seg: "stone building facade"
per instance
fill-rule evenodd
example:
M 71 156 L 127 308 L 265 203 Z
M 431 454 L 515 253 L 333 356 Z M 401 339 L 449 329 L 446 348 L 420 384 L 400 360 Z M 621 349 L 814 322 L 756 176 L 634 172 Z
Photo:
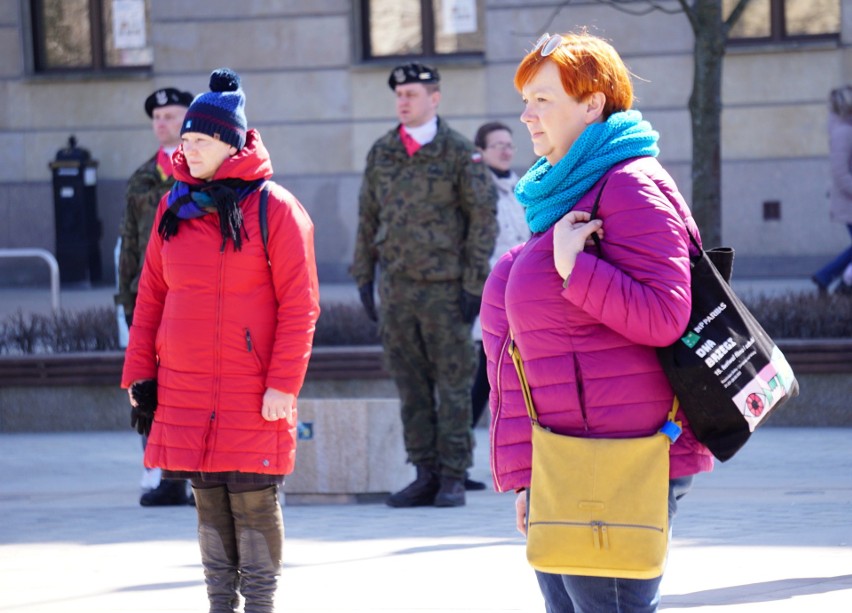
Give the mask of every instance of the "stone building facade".
M 636 76 L 637 106 L 661 133 L 661 159 L 689 195 L 691 140 L 687 105 L 692 86 L 693 33 L 684 14 L 655 11 L 640 17 L 595 0 L 434 0 L 429 20 L 406 13 L 406 0 L 185 0 L 173 2 L 162 0 L 0 0 L 0 248 L 39 247 L 54 251 L 54 207 L 49 164 L 72 133 L 97 161 L 97 207 L 103 230 L 100 245 L 105 283 L 114 278 L 113 254 L 128 175 L 154 152 L 156 146 L 142 105 L 147 94 L 166 85 L 203 93 L 211 69 L 227 65 L 242 74 L 250 126 L 259 128 L 275 164 L 276 178 L 299 197 L 315 220 L 319 274 L 324 282 L 346 281 L 353 248 L 358 192 L 366 153 L 372 142 L 395 123 L 393 98 L 387 86 L 387 73 L 401 58 L 386 56 L 403 48 L 423 53 L 441 71 L 443 97 L 439 113 L 455 128 L 472 137 L 480 122 L 498 119 L 515 127 L 519 173 L 535 160 L 524 127 L 517 121 L 523 105 L 511 82 L 518 60 L 542 31 L 569 31 L 583 25 L 612 41 Z M 828 221 L 826 120 L 828 91 L 852 80 L 852 0 L 799 0 L 828 12 L 827 35 L 806 37 L 770 36 L 760 42 L 728 48 L 723 79 L 723 239 L 737 249 L 739 273 L 807 275 L 819 262 L 848 244 L 846 229 Z M 94 53 L 94 67 L 62 67 L 62 58 L 51 60 L 50 29 L 57 5 L 94 10 L 94 45 L 113 34 L 115 38 Z M 35 264 L 0 260 L 0 277 L 13 284 L 37 280 L 41 272 Z M 132 24 L 119 36 L 121 14 L 131 21 L 144 8 L 144 24 Z M 760 30 L 772 16 L 757 12 L 750 23 Z M 421 30 L 434 35 L 427 43 L 411 42 Z M 784 6 L 782 0 L 751 0 L 761 6 Z M 114 48 L 136 44 L 138 53 L 121 53 Z M 678 1 L 658 3 L 676 11 Z M 636 0 L 630 7 L 640 8 L 648 2 Z

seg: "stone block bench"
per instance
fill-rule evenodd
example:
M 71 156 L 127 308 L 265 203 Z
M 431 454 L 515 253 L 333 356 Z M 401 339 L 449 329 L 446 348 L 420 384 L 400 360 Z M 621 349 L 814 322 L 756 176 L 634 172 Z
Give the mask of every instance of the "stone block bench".
M 413 468 L 405 463 L 397 395 L 393 383 L 381 365 L 381 347 L 318 347 L 314 350 L 299 403 L 301 432 L 295 473 L 286 480 L 285 491 L 293 502 L 353 501 L 394 491 L 413 479 Z M 25 432 L 111 430 L 130 430 L 126 392 L 118 388 L 124 353 L 120 352 L 12 356 L 0 356 L 0 433 Z M 801 395 L 782 408 L 768 422 L 768 426 L 852 426 L 852 339 L 826 339 L 822 340 L 781 340 L 778 344 L 788 358 L 800 382 Z
M 413 468 L 406 464 L 398 400 L 393 398 L 365 398 L 321 399 L 305 398 L 299 400 L 299 437 L 295 471 L 285 479 L 284 491 L 289 503 L 342 502 L 367 501 L 402 488 L 415 477 Z

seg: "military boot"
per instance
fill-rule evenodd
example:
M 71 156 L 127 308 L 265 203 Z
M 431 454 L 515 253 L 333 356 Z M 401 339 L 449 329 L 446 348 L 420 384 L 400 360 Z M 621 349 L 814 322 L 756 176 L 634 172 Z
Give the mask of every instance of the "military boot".
M 465 492 L 465 479 L 446 475 L 441 475 L 440 480 L 440 487 L 434 499 L 434 505 L 437 507 L 455 507 L 466 505 Z
M 273 485 L 260 490 L 229 494 L 236 531 L 239 556 L 240 592 L 245 601 L 244 608 L 245 613 L 273 613 L 275 595 L 282 566 L 282 551 L 284 535 L 283 517 L 278 497 L 278 487 Z
M 238 568 L 239 562 L 236 540 L 236 533 L 230 505 L 229 495 L 225 486 L 195 489 L 194 493 L 198 518 L 198 537 L 210 606 L 209 613 L 234 613 L 238 605 L 237 589 L 239 576 Z
M 464 486 L 466 491 L 481 491 L 486 489 L 486 483 L 482 482 L 471 479 L 469 473 L 466 472 L 464 482 Z
M 400 491 L 393 494 L 387 499 L 386 505 L 397 508 L 423 506 L 430 506 L 434 504 L 435 498 L 439 488 L 439 481 L 433 467 L 425 464 L 416 464 L 417 475 L 416 480 Z

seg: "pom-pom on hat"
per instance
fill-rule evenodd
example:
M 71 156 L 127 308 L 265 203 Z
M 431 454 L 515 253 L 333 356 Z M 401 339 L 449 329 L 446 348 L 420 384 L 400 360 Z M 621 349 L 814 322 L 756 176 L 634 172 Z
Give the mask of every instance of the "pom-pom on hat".
M 191 132 L 202 133 L 225 142 L 239 150 L 245 145 L 247 125 L 244 109 L 246 96 L 240 86 L 240 76 L 228 68 L 220 68 L 211 73 L 209 86 L 211 91 L 197 96 L 187 110 L 180 134 Z
M 153 111 L 157 108 L 172 105 L 177 105 L 185 107 L 189 107 L 193 100 L 193 94 L 186 91 L 181 91 L 172 87 L 168 87 L 157 90 L 146 98 L 144 105 L 146 113 L 150 118 L 153 118 Z
M 438 71 L 431 67 L 417 63 L 409 63 L 398 66 L 391 71 L 388 82 L 390 89 L 395 91 L 396 86 L 414 83 L 420 83 L 427 84 L 440 82 L 440 77 Z

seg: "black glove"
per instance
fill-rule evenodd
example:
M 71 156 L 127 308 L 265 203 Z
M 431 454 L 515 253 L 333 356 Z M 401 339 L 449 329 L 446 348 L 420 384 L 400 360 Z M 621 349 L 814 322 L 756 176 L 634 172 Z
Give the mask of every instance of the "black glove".
M 360 299 L 364 309 L 369 319 L 374 322 L 377 322 L 378 318 L 375 305 L 373 290 L 373 282 L 369 282 L 362 285 L 358 288 Z
M 125 319 L 128 329 L 132 326 L 133 315 L 132 312 L 129 315 L 126 311 L 125 314 Z
M 481 297 L 462 290 L 460 303 L 463 322 L 469 324 L 473 322 L 479 314 L 481 303 Z
M 150 432 L 157 406 L 157 383 L 155 379 L 139 381 L 131 386 L 131 394 L 138 406 L 131 406 L 131 427 L 135 428 L 140 435 L 147 436 Z

